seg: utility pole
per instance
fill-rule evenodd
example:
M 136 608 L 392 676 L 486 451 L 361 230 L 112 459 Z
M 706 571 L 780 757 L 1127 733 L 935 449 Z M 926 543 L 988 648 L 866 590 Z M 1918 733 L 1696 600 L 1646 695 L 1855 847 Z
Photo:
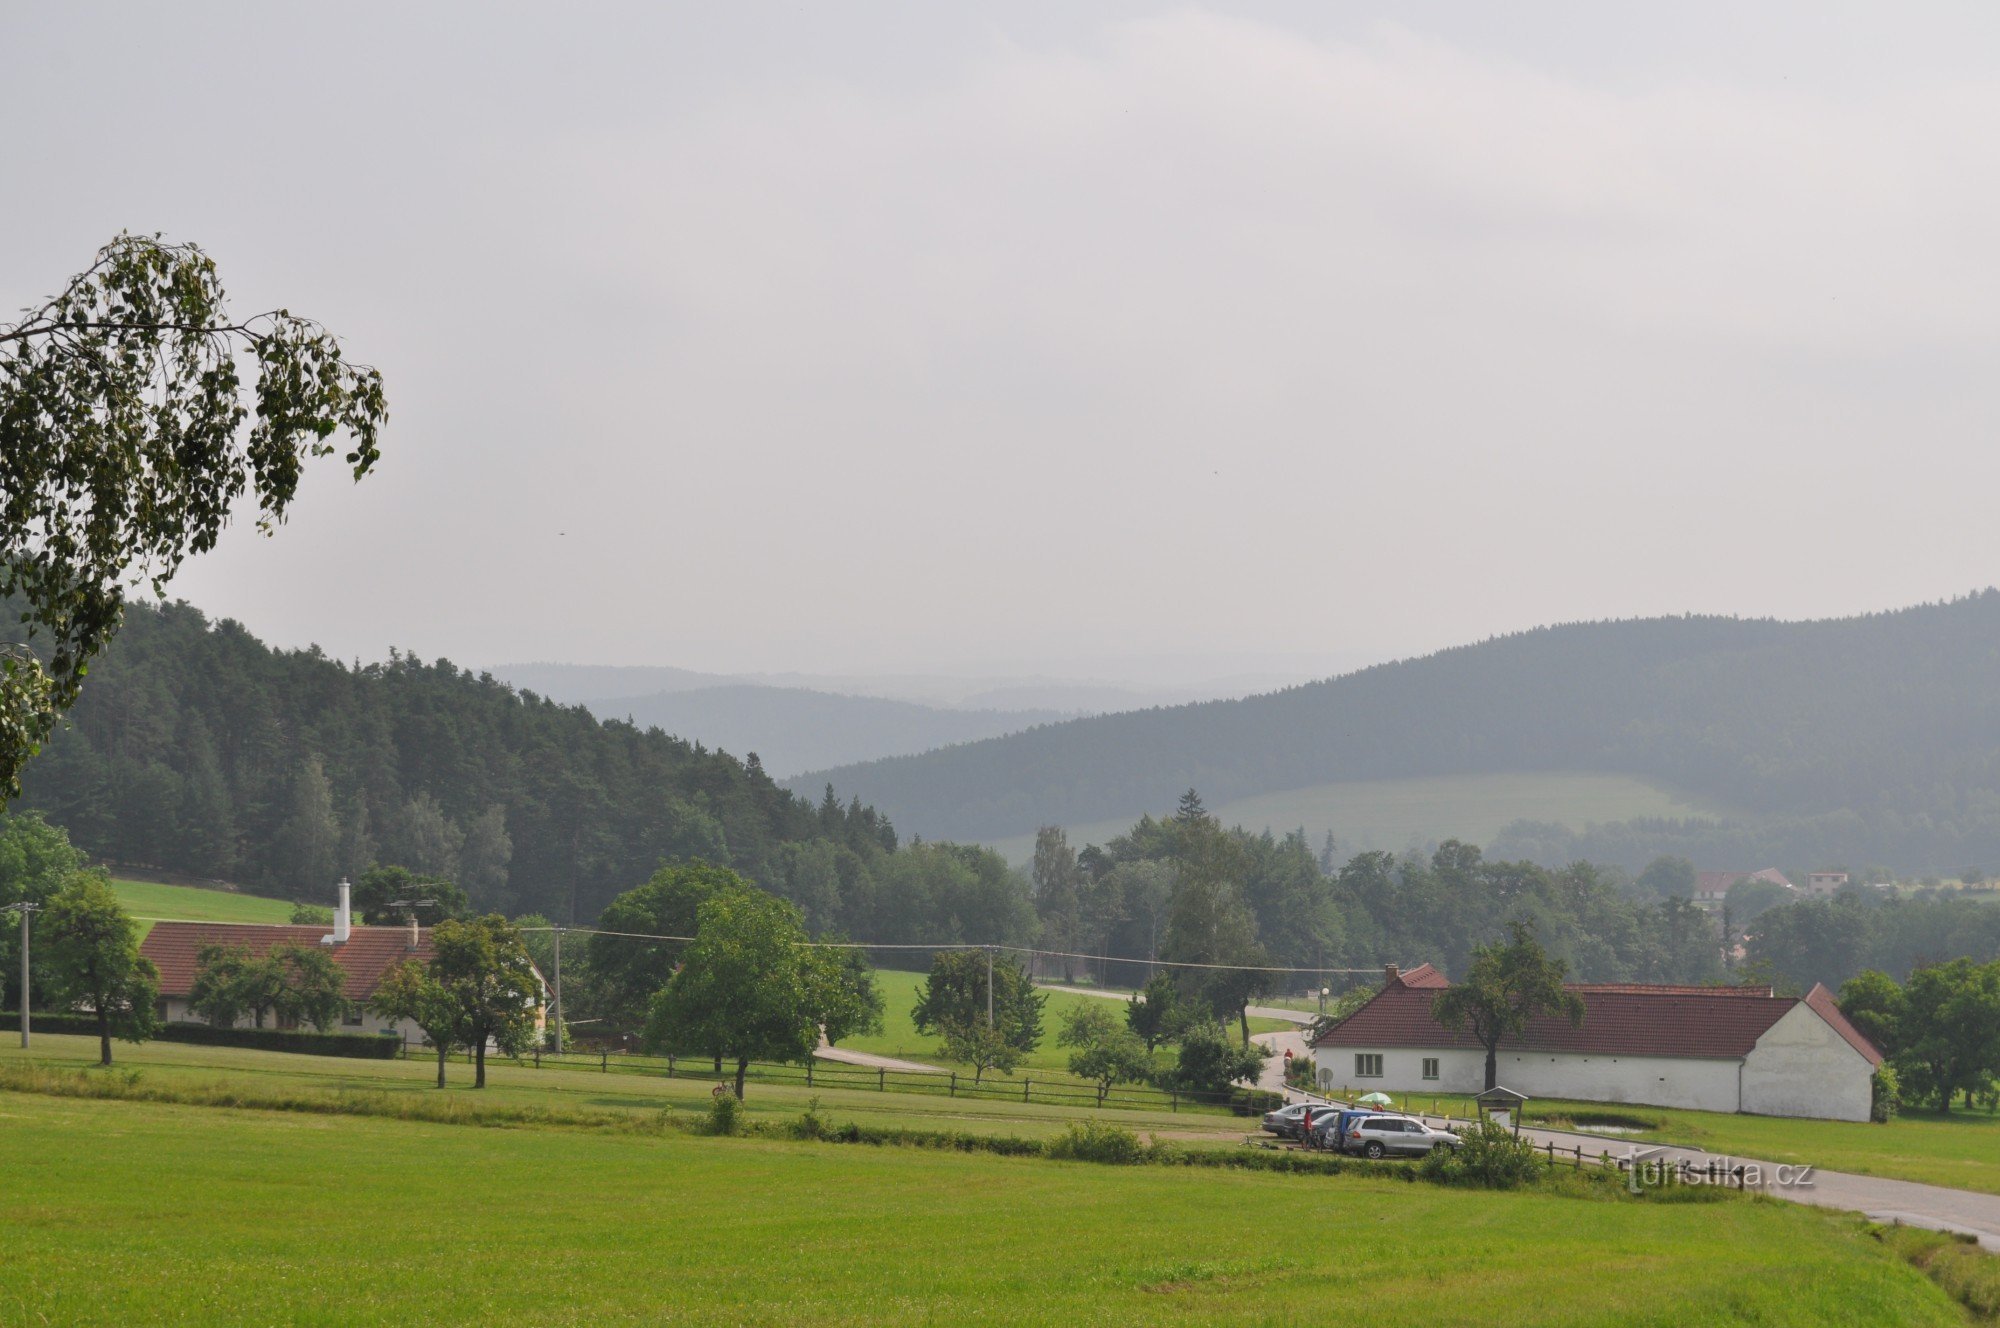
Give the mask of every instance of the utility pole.
M 40 905 L 24 901 L 0 909 L 0 912 L 15 911 L 20 912 L 21 930 L 20 946 L 21 951 L 20 992 L 19 998 L 20 1044 L 25 1049 L 30 1047 L 31 1034 L 30 999 L 30 921 L 32 914 L 40 909 Z
M 989 1030 L 995 1026 L 994 1015 L 993 971 L 993 959 L 994 951 L 992 946 L 987 946 L 986 951 L 986 979 L 987 1017 Z
M 562 1055 L 564 1048 L 561 991 L 561 957 L 563 928 L 559 924 L 553 928 L 554 949 L 553 964 L 553 984 L 555 1031 L 555 1051 L 558 1056 Z

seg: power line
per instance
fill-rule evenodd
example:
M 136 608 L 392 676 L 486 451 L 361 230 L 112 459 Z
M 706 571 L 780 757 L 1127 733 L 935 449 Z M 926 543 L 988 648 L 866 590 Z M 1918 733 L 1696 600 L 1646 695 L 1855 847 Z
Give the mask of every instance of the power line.
M 1254 971 L 1272 973 L 1340 975 L 1374 974 L 1382 972 L 1382 965 L 1359 967 L 1284 966 L 1265 964 L 1223 964 L 1047 950 L 1026 946 L 961 942 L 929 943 L 894 943 L 855 941 L 809 940 L 802 943 L 817 948 L 906 951 L 975 950 L 1004 951 L 1026 955 L 1208 971 Z M 586 927 L 545 925 L 516 928 L 523 932 L 553 932 L 684 943 L 697 939 L 692 936 L 626 932 Z M 285 925 L 146 917 L 134 915 L 134 920 L 153 922 L 197 922 L 203 925 L 238 926 Z

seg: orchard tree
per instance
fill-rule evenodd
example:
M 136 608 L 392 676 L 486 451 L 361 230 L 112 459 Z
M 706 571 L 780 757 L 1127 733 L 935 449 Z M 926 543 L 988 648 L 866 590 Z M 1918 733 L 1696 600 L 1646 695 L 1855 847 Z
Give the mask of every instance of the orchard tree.
M 651 937 L 694 937 L 701 905 L 720 896 L 751 891 L 750 883 L 732 870 L 699 860 L 662 866 L 645 883 L 616 897 L 602 912 L 588 947 L 591 968 L 611 1019 L 633 1026 L 648 1020 L 653 996 L 666 986 L 688 942 Z
M 274 947 L 265 962 L 274 971 L 277 996 L 274 1009 L 281 1023 L 309 1025 L 321 1033 L 330 1032 L 349 1012 L 353 1006 L 344 993 L 346 973 L 327 948 L 290 944 Z
M 1531 1019 L 1539 1015 L 1560 1016 L 1579 1026 L 1585 1013 L 1581 997 L 1565 988 L 1566 964 L 1547 956 L 1528 923 L 1510 922 L 1507 945 L 1476 945 L 1465 981 L 1442 990 L 1431 1006 L 1434 1019 L 1448 1029 L 1468 1029 L 1485 1049 L 1484 1088 L 1497 1086 L 1497 1051 L 1502 1042 L 1523 1032 Z
M 66 831 L 33 814 L 0 815 L 0 907 L 21 903 L 43 906 L 87 863 L 84 855 L 70 844 Z M 21 1009 L 19 925 L 0 925 L 0 1005 Z M 43 991 L 47 978 L 47 959 L 41 947 L 31 947 L 31 986 L 37 995 Z M 13 924 L 17 915 L 3 920 Z
M 818 970 L 824 987 L 816 997 L 824 1037 L 829 1046 L 836 1045 L 841 1039 L 859 1034 L 881 1033 L 883 1026 L 884 1002 L 875 980 L 874 971 L 863 952 L 858 949 L 843 948 L 825 952 Z
M 1125 1018 L 1128 1028 L 1140 1039 L 1149 1055 L 1159 1047 L 1177 1039 L 1187 1024 L 1189 1012 L 1181 1006 L 1178 988 L 1171 977 L 1158 973 L 1127 1001 Z
M 94 1014 L 100 1045 L 100 1064 L 112 1064 L 112 1036 L 143 1043 L 156 1029 L 155 1004 L 158 998 L 158 972 L 139 952 L 139 932 L 100 873 L 79 872 L 50 899 L 39 924 L 39 945 L 49 953 L 52 1002 L 57 1007 L 87 1005 Z
M 485 1088 L 485 1058 L 489 1043 L 508 1055 L 517 1055 L 532 1045 L 542 990 L 517 929 L 505 918 L 496 914 L 468 921 L 447 920 L 431 931 L 433 955 L 428 974 L 447 994 L 457 1013 L 452 1041 L 472 1049 L 475 1068 L 475 1088 Z
M 911 1015 L 917 1032 L 942 1036 L 945 1057 L 973 1065 L 976 1083 L 990 1067 L 1008 1073 L 1041 1043 L 1041 1016 L 1047 997 L 1036 991 L 1027 972 L 1014 956 L 997 956 L 983 950 L 950 950 L 937 952 Z
M 320 325 L 281 309 L 243 318 L 230 313 L 213 261 L 197 246 L 123 234 L 59 292 L 0 327 L 0 596 L 21 602 L 22 641 L 0 642 L 0 802 L 19 792 L 19 772 L 78 694 L 89 665 L 119 627 L 126 582 L 144 580 L 159 595 L 186 557 L 210 550 L 239 499 L 254 494 L 258 527 L 267 533 L 287 515 L 306 462 L 335 455 L 334 434 L 344 430 L 352 442 L 343 459 L 357 480 L 374 466 L 387 406 L 378 372 L 346 361 L 335 337 Z M 246 404 L 243 371 L 246 361 L 256 379 Z
M 794 905 L 759 890 L 723 890 L 698 907 L 694 939 L 685 947 L 680 968 L 652 1000 L 642 1042 L 649 1052 L 705 1056 L 734 1062 L 734 1095 L 743 1098 L 748 1067 L 752 1061 L 803 1061 L 817 1050 L 822 1019 L 821 999 L 836 980 L 833 960 L 808 948 L 801 915 Z
M 437 1088 L 445 1088 L 447 1057 L 456 1042 L 461 1010 L 452 993 L 433 977 L 424 965 L 414 960 L 406 960 L 385 974 L 367 1008 L 386 1021 L 414 1023 L 425 1035 L 435 1050 L 437 1058 Z
M 1152 1075 L 1153 1065 L 1149 1047 L 1107 1007 L 1109 1002 L 1091 1002 L 1075 1005 L 1066 1016 L 1057 1036 L 1058 1045 L 1073 1049 L 1067 1064 L 1071 1074 L 1096 1084 L 1099 1106 L 1116 1083 L 1145 1083 Z

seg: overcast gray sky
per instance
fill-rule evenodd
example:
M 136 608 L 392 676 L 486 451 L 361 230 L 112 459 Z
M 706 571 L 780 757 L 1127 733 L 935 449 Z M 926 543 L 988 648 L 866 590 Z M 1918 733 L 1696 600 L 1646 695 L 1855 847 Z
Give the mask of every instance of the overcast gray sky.
M 472 663 L 535 659 L 801 671 L 1049 668 L 1162 656 L 1301 663 L 1410 652 L 1551 621 L 1696 610 L 1817 617 L 1937 598 L 1996 581 L 1996 332 L 2000 332 L 2000 6 L 1877 6 L 1512 4 L 1187 6 L 732 4 L 687 6 L 8 6 L 1 10 L 0 309 L 49 293 L 121 227 L 199 241 L 214 253 L 241 309 L 281 304 L 324 320 L 387 376 L 393 414 L 379 473 L 357 488 L 327 470 L 272 541 L 241 524 L 175 590 L 275 642 L 379 659 L 391 644 Z

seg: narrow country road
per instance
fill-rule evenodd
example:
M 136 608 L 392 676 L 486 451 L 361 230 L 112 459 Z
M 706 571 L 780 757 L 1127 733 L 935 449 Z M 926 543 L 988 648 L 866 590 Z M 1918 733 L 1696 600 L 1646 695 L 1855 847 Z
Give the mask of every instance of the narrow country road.
M 943 1067 L 830 1046 L 823 1042 L 814 1053 L 816 1059 L 861 1067 L 899 1071 L 945 1074 L 949 1072 Z

